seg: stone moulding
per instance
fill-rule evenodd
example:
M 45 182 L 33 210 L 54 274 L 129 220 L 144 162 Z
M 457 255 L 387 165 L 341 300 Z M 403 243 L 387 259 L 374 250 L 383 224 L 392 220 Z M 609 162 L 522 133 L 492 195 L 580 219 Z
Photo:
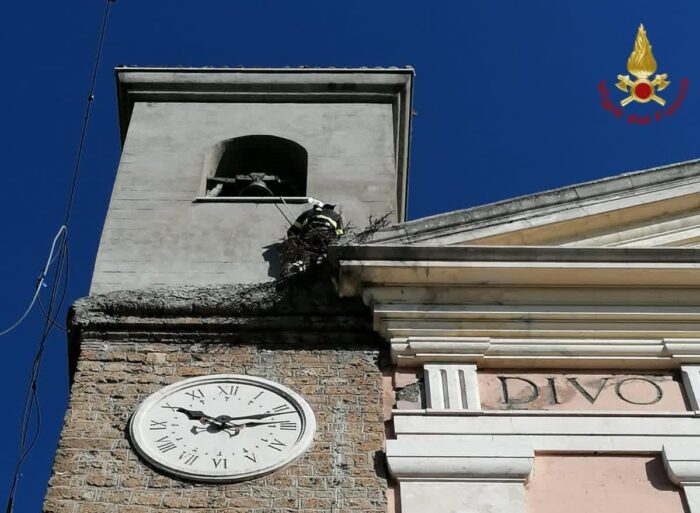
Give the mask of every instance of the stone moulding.
M 244 343 L 255 335 L 289 346 L 299 343 L 303 344 L 323 333 L 327 333 L 328 342 L 341 343 L 349 333 L 351 341 L 356 334 L 362 334 L 375 345 L 381 345 L 381 339 L 373 333 L 369 311 L 359 298 L 339 298 L 325 268 L 321 268 L 290 280 L 257 284 L 198 287 L 176 287 L 118 291 L 85 297 L 73 303 L 68 315 L 68 352 L 69 376 L 72 381 L 80 353 L 82 341 L 97 337 L 101 340 L 128 342 L 133 339 L 157 341 L 176 341 L 185 337 L 192 342 L 211 343 Z
M 473 337 L 395 337 L 391 339 L 392 360 L 400 367 L 409 367 L 429 362 L 476 363 L 481 367 L 519 367 L 544 368 L 548 367 L 571 368 L 581 368 L 583 364 L 588 368 L 620 368 L 653 369 L 676 368 L 683 364 L 700 363 L 700 337 L 691 339 L 665 339 L 557 338 L 551 339 L 539 338 L 497 339 Z
M 697 486 L 700 485 L 700 449 L 697 444 L 692 445 L 669 442 L 663 446 L 663 461 L 671 481 L 680 486 L 693 485 Z
M 616 286 L 645 287 L 677 287 L 700 286 L 700 265 L 695 261 L 656 262 L 618 261 L 576 261 L 572 260 L 552 261 L 502 261 L 468 260 L 467 247 L 429 248 L 424 246 L 402 248 L 409 256 L 413 248 L 423 250 L 427 259 L 411 260 L 383 260 L 377 261 L 341 260 L 341 295 L 350 296 L 357 294 L 361 285 L 367 283 L 389 285 L 427 285 L 500 286 L 597 286 L 602 288 Z M 452 250 L 456 259 L 461 253 L 465 260 L 429 260 L 429 249 Z M 700 254 L 699 250 L 683 250 L 689 252 L 678 256 L 698 258 Z M 545 254 L 544 248 L 517 248 L 530 250 L 535 255 L 538 249 Z M 505 248 L 492 247 L 487 249 L 507 252 Z M 604 250 L 608 253 L 625 250 Z M 578 248 L 569 251 L 585 251 Z M 645 251 L 664 251 L 654 249 Z
M 666 369 L 700 361 L 700 251 L 694 249 L 634 248 L 602 248 L 426 246 L 365 246 L 334 249 L 329 256 L 340 272 L 338 286 L 342 297 L 360 297 L 373 311 L 374 329 L 391 343 L 393 362 L 402 367 L 432 362 L 475 363 L 481 367 L 525 367 Z
M 393 476 L 402 481 L 411 480 L 495 480 L 524 482 L 531 473 L 535 453 L 529 445 L 511 442 L 497 444 L 488 442 L 455 442 L 446 440 L 442 443 L 423 445 L 406 444 L 398 440 L 388 440 L 386 453 L 391 455 L 389 462 L 389 469 Z
M 402 496 L 412 497 L 416 483 L 433 483 L 437 481 L 462 482 L 462 486 L 450 489 L 454 492 L 449 501 L 450 512 L 464 511 L 458 506 L 480 496 L 483 491 L 470 489 L 468 484 L 475 481 L 489 487 L 488 496 L 509 496 L 508 511 L 519 513 L 527 511 L 523 498 L 524 488 L 512 489 L 510 483 L 525 483 L 531 473 L 537 471 L 537 453 L 584 454 L 662 454 L 669 479 L 683 489 L 690 513 L 700 513 L 700 436 L 697 430 L 697 419 L 679 415 L 671 421 L 666 415 L 613 417 L 599 416 L 530 415 L 520 416 L 480 414 L 466 416 L 405 413 L 395 412 L 396 440 L 387 441 L 387 459 L 390 472 L 399 481 Z M 434 486 L 421 488 L 424 504 L 440 501 L 440 489 Z

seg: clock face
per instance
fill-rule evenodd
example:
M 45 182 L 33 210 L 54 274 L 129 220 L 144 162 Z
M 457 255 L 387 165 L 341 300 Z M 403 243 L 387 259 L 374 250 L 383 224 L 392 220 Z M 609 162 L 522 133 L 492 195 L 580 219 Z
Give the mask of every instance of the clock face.
M 188 379 L 166 387 L 147 398 L 139 407 L 131 419 L 130 432 L 132 443 L 141 456 L 157 467 L 177 476 L 199 481 L 238 481 L 267 474 L 289 463 L 303 453 L 312 442 L 315 426 L 314 414 L 308 404 L 298 395 L 284 386 L 261 378 L 237 375 L 213 375 Z

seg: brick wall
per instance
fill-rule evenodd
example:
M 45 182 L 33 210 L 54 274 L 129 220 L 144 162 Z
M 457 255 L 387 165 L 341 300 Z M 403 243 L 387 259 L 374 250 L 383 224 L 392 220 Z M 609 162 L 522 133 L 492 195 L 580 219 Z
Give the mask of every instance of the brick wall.
M 322 323 L 309 323 L 306 331 L 233 334 L 212 333 L 211 323 L 201 319 L 145 319 L 128 316 L 109 317 L 102 307 L 78 314 L 80 354 L 76 366 L 69 405 L 44 506 L 45 513 L 143 513 L 195 511 L 201 513 L 386 512 L 383 448 L 384 439 L 381 342 L 370 330 L 315 331 Z M 132 450 L 128 438 L 128 419 L 143 399 L 164 386 L 189 377 L 220 373 L 250 374 L 277 381 L 300 393 L 314 409 L 318 427 L 311 450 L 289 466 L 260 479 L 230 484 L 197 484 L 171 478 L 143 463 Z

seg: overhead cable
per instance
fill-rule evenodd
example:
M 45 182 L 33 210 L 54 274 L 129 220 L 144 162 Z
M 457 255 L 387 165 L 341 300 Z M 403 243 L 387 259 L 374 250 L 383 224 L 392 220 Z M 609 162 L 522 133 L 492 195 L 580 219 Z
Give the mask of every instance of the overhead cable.
M 105 4 L 95 57 L 84 114 L 63 225 L 59 231 L 62 236 L 57 235 L 52 246 L 52 254 L 58 239 L 61 243 L 56 265 L 57 275 L 52 284 L 49 302 L 46 309 L 44 326 L 39 344 L 33 360 L 30 379 L 25 398 L 20 434 L 19 452 L 7 501 L 6 513 L 13 513 L 15 501 L 22 466 L 38 438 L 41 425 L 41 418 L 38 400 L 38 379 L 47 340 L 55 324 L 55 315 L 61 311 L 68 290 L 68 240 L 67 236 L 76 190 L 94 96 L 102 51 L 107 30 L 111 5 L 116 0 L 105 0 Z M 37 300 L 46 276 L 46 267 L 41 276 L 30 306 L 19 322 L 24 319 Z M 30 442 L 27 444 L 29 428 L 33 417 L 35 421 L 35 428 Z M 66 266 L 62 292 L 59 299 L 59 290 L 61 286 L 61 275 L 64 264 Z M 53 259 L 53 254 L 47 260 L 49 267 Z M 10 329 L 14 329 L 14 324 Z
M 20 325 L 28 315 L 36 303 L 47 276 L 49 268 L 55 259 L 54 254 L 58 240 L 62 237 L 65 238 L 67 229 L 66 225 L 62 225 L 53 240 L 49 254 L 44 268 L 36 283 L 33 297 L 23 314 L 19 318 L 19 319 L 6 329 L 0 332 L 0 336 L 8 334 Z

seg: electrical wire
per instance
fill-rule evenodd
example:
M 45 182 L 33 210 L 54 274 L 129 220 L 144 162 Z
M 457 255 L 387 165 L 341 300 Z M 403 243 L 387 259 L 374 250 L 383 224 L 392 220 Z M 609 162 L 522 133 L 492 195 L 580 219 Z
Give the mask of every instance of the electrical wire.
M 9 495 L 6 512 L 12 513 L 22 465 L 37 442 L 41 427 L 41 414 L 38 396 L 38 378 L 47 341 L 52 329 L 52 323 L 45 322 L 44 327 L 38 348 L 33 359 L 30 380 L 25 396 L 22 418 L 22 425 L 18 454 Z M 54 308 L 61 280 L 62 268 L 66 265 L 66 270 L 63 283 L 63 289 L 58 307 L 59 311 L 65 299 L 68 285 L 68 266 L 67 262 L 68 250 L 67 239 L 63 238 L 58 256 L 56 280 L 53 281 L 47 313 L 51 313 Z M 34 419 L 34 427 L 31 440 L 27 443 L 31 420 Z
M 16 322 L 0 333 L 1 336 L 8 334 L 20 325 L 28 315 L 34 306 L 38 299 L 48 273 L 49 268 L 55 259 L 54 254 L 57 242 L 62 235 L 65 239 L 67 229 L 66 225 L 62 225 L 53 240 L 49 254 L 44 268 L 36 283 L 33 297 L 28 306 Z
M 111 6 L 116 0 L 105 0 L 105 4 L 86 104 L 65 215 L 64 222 L 54 240 L 47 264 L 37 283 L 34 296 L 29 306 L 18 322 L 0 334 L 4 334 L 16 328 L 26 317 L 38 300 L 40 291 L 44 285 L 48 269 L 54 261 L 53 252 L 59 239 L 60 243 L 56 266 L 57 272 L 52 284 L 48 306 L 44 312 L 45 318 L 42 334 L 33 360 L 29 384 L 25 396 L 20 435 L 19 452 L 14 471 L 5 513 L 13 512 L 22 465 L 37 442 L 41 427 L 41 414 L 38 397 L 38 379 L 47 342 L 53 328 L 57 326 L 55 319 L 62 309 L 67 293 L 69 281 L 68 242 L 67 234 L 74 202 L 90 117 L 101 57 L 108 25 Z M 31 420 L 34 419 L 34 429 L 31 438 L 27 444 Z M 63 273 L 63 282 L 60 280 Z
M 65 216 L 64 224 L 68 226 L 70 219 L 79 175 L 83 152 L 92 106 L 94 102 L 94 95 L 103 46 L 107 30 L 111 5 L 117 0 L 106 0 L 98 42 L 95 56 L 95 60 L 86 103 L 79 143 L 73 174 L 73 176 Z
M 64 304 L 67 295 L 70 273 L 69 245 L 66 240 L 64 262 L 65 268 L 63 288 L 62 294 L 57 308 L 56 309 L 56 316 L 60 313 Z M 39 297 L 38 304 L 47 321 L 49 321 L 53 327 L 55 327 L 64 333 L 68 333 L 68 330 L 64 327 L 60 326 L 56 321 L 56 317 L 52 318 L 49 315 L 47 310 L 45 310 L 41 301 L 41 297 Z M 59 272 L 56 279 L 60 278 L 61 273 Z
M 41 298 L 39 297 L 37 304 L 43 315 L 45 319 L 50 321 L 53 327 L 54 327 L 62 332 L 67 334 L 68 330 L 64 327 L 60 325 L 57 323 L 55 318 L 51 319 L 48 315 L 48 314 L 41 301 Z

